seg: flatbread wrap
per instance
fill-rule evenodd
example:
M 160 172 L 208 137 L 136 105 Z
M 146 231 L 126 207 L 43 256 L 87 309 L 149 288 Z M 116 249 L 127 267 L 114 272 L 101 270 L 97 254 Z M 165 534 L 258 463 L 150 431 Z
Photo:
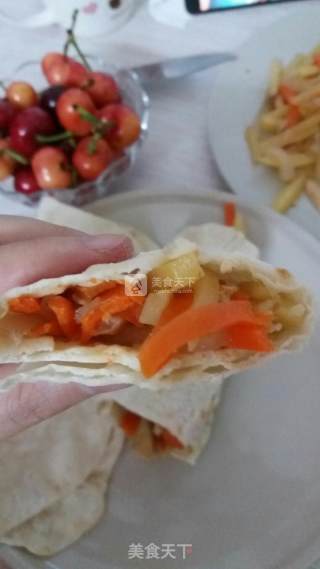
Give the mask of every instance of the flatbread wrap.
M 48 494 L 44 494 L 42 500 L 48 504 L 38 513 L 12 529 L 0 537 L 0 542 L 25 548 L 34 554 L 40 556 L 51 556 L 66 548 L 95 526 L 103 515 L 105 508 L 105 495 L 112 472 L 123 445 L 123 432 L 118 428 L 111 410 L 113 404 L 106 401 L 105 396 L 99 396 L 90 402 L 81 403 L 82 408 L 76 408 L 72 411 L 65 414 L 70 421 L 72 414 L 80 414 L 83 409 L 91 412 L 91 416 L 86 420 L 94 426 L 94 419 L 93 415 L 103 420 L 102 429 L 97 429 L 97 439 L 100 433 L 104 435 L 104 447 L 98 462 L 89 463 L 90 457 L 87 453 L 86 447 L 80 445 L 78 450 L 83 462 L 88 461 L 91 469 L 88 475 L 75 486 L 70 489 L 68 494 L 62 493 L 61 497 L 53 502 L 49 498 Z M 38 450 L 47 457 L 48 463 L 48 469 L 56 467 L 53 457 L 47 447 L 42 447 Z M 21 501 L 37 502 L 38 493 L 34 492 L 30 495 L 22 494 Z M 84 435 L 88 424 L 82 422 L 82 426 L 78 430 L 78 436 Z M 59 423 L 59 416 L 51 421 L 50 429 L 54 429 Z M 38 426 L 33 429 L 33 436 L 39 443 Z M 63 436 L 60 441 L 62 454 L 64 445 Z M 44 482 L 48 473 L 42 472 Z M 71 433 L 65 432 L 64 437 L 70 436 Z M 73 444 L 72 436 L 69 441 L 69 445 Z M 64 477 L 69 473 L 62 470 Z M 28 475 L 32 476 L 33 472 L 29 470 Z M 24 435 L 25 439 L 31 435 Z M 59 467 L 64 467 L 60 462 Z M 34 470 L 38 467 L 35 463 Z
M 35 555 L 40 556 L 51 556 L 58 553 L 75 542 L 98 523 L 104 512 L 104 495 L 106 490 L 107 482 L 103 473 L 92 475 L 70 494 L 52 505 L 42 512 L 0 538 L 0 542 L 13 546 L 23 547 Z
M 192 383 L 207 379 L 223 378 L 248 368 L 278 354 L 299 349 L 310 332 L 312 317 L 312 300 L 307 290 L 285 269 L 276 269 L 256 258 L 256 248 L 237 231 L 213 223 L 188 229 L 187 240 L 184 235 L 163 249 L 144 252 L 124 262 L 94 266 L 79 274 L 44 280 L 8 291 L 0 300 L 0 363 L 24 362 L 12 376 L 1 383 L 1 388 L 6 389 L 18 382 L 51 381 L 60 383 L 74 381 L 91 385 L 114 383 L 130 383 L 148 389 L 164 388 L 181 381 Z
M 111 394 L 112 399 L 116 402 L 115 415 L 120 426 L 134 450 L 145 458 L 157 458 L 169 455 L 194 465 L 207 444 L 222 392 L 223 380 L 218 378 L 214 381 L 204 381 L 199 380 L 198 384 L 188 384 L 180 383 L 172 386 L 169 393 L 165 390 L 152 391 L 135 387 L 125 390 L 118 391 Z
M 192 464 L 196 462 L 207 442 L 221 394 L 223 381 L 218 378 L 213 382 L 200 381 L 196 384 L 189 384 L 179 383 L 171 387 L 169 398 L 166 390 L 154 391 L 133 387 L 129 390 L 116 391 L 109 395 L 115 400 L 115 416 L 133 449 L 145 458 L 157 458 L 169 455 Z M 37 215 L 46 222 L 58 223 L 91 233 L 99 231 L 114 230 L 114 223 L 81 210 L 67 206 L 51 198 L 45 197 L 42 201 Z M 134 236 L 137 246 L 146 250 L 149 242 L 144 235 L 135 230 L 129 235 Z M 256 257 L 256 249 L 251 245 L 250 253 Z
M 124 437 L 114 418 L 112 411 L 112 402 L 108 401 L 106 395 L 98 395 L 75 406 L 62 413 L 42 422 L 11 438 L 0 443 L 0 543 L 2 537 L 32 518 L 70 495 L 106 462 L 107 465 L 106 474 L 109 476 L 122 448 Z

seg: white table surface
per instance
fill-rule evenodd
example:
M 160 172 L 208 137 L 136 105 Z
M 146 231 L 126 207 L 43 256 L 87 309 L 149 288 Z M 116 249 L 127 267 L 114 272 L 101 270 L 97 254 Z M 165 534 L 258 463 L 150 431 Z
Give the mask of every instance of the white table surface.
M 195 192 L 212 188 L 227 189 L 220 177 L 209 147 L 206 125 L 209 91 L 214 88 L 215 69 L 209 69 L 194 76 L 150 89 L 151 102 L 150 135 L 133 169 L 113 186 L 113 192 L 126 191 L 131 189 L 158 190 L 171 188 L 176 191 L 190 190 Z M 107 60 L 122 67 L 160 60 L 164 58 L 220 50 L 228 50 L 236 52 L 238 47 L 249 38 L 254 31 L 300 9 L 303 2 L 307 7 L 311 0 L 296 2 L 193 17 L 184 29 L 180 29 L 161 24 L 151 17 L 145 4 L 139 9 L 134 17 L 122 28 L 107 38 L 82 41 L 85 51 L 101 55 Z M 11 71 L 26 59 L 39 59 L 46 51 L 62 49 L 64 34 L 60 27 L 53 26 L 35 30 L 23 30 L 0 23 L 1 77 L 9 77 Z M 41 7 L 41 0 L 30 0 L 14 3 L 10 0 L 0 0 L 0 10 L 20 17 Z M 0 213 L 33 215 L 34 210 L 0 196 Z

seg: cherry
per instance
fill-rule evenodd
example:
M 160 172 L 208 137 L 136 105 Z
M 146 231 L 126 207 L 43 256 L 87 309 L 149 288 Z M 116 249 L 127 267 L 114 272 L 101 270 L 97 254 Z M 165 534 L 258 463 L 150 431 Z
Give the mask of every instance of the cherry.
M 73 164 L 77 171 L 84 180 L 94 180 L 106 169 L 113 160 L 114 156 L 110 147 L 106 141 L 102 139 L 96 140 L 92 137 L 87 137 L 81 140 L 76 149 L 73 155 Z
M 85 83 L 88 77 L 88 72 L 84 65 L 69 57 L 60 53 L 49 52 L 43 59 L 41 63 L 43 72 L 47 79 L 50 85 L 61 85 L 69 87 L 77 86 L 79 87 Z
M 114 149 L 120 151 L 134 143 L 139 138 L 141 130 L 140 120 L 137 114 L 128 106 L 121 104 L 107 105 L 97 112 L 97 116 L 104 121 L 108 122 L 111 121 L 115 125 L 107 130 L 105 137 Z
M 84 136 L 90 133 L 92 128 L 92 123 L 81 116 L 81 111 L 88 112 L 92 115 L 95 113 L 95 108 L 92 100 L 90 96 L 82 90 L 77 88 L 71 88 L 64 92 L 60 97 L 57 104 L 57 115 L 62 126 L 67 130 L 79 136 Z M 94 116 L 91 117 L 94 121 Z
M 40 190 L 40 188 L 35 177 L 34 173 L 30 167 L 22 168 L 15 174 L 14 186 L 15 184 L 15 190 L 20 193 L 27 194 L 31 194 L 36 192 Z
M 40 99 L 39 103 L 40 107 L 49 113 L 54 118 L 56 118 L 56 108 L 57 102 L 59 98 L 66 89 L 66 87 L 61 85 L 56 85 L 50 87 L 43 91 L 40 95 Z
M 20 81 L 15 81 L 8 86 L 6 90 L 6 94 L 8 101 L 20 109 L 24 109 L 36 105 L 38 100 L 38 96 L 36 92 L 32 86 L 28 83 Z
M 87 80 L 83 87 L 90 95 L 93 101 L 98 108 L 108 104 L 120 102 L 121 98 L 119 87 L 114 79 L 111 75 L 101 72 L 90 72 Z
M 16 164 L 15 160 L 11 156 L 6 153 L 6 151 L 9 147 L 9 139 L 0 139 L 0 181 L 4 180 L 10 176 L 11 176 L 14 171 Z
M 37 139 L 37 135 L 49 135 L 55 133 L 55 125 L 49 114 L 39 107 L 30 107 L 17 115 L 13 121 L 10 128 L 10 143 L 12 148 L 27 158 L 31 157 L 39 146 L 39 142 Z
M 32 169 L 38 185 L 42 189 L 62 189 L 70 187 L 72 183 L 72 174 L 68 162 L 67 157 L 61 149 L 54 147 L 46 146 L 35 153 L 32 159 Z
M 0 102 L 0 130 L 5 131 L 7 131 L 10 125 L 17 112 L 17 109 L 9 101 L 5 99 L 1 99 Z

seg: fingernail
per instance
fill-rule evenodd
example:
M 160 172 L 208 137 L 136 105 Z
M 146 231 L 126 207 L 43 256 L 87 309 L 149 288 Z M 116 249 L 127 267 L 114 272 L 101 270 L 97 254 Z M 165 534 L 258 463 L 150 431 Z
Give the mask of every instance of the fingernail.
M 120 390 L 125 389 L 132 387 L 132 384 L 110 384 L 112 385 L 97 386 L 93 386 L 83 385 L 82 384 L 81 389 L 89 395 L 94 395 L 102 393 L 106 393 Z
M 124 235 L 110 234 L 104 234 L 102 235 L 97 235 L 85 237 L 84 239 L 86 247 L 94 250 L 101 254 L 106 253 L 114 254 L 116 256 L 121 256 L 121 258 L 127 258 L 133 255 L 134 250 L 133 245 L 129 237 Z

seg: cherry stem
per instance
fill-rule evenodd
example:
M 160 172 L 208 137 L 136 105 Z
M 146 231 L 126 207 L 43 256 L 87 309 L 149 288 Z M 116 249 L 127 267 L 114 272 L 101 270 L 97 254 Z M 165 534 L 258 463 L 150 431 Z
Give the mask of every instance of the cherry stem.
M 100 127 L 103 125 L 103 121 L 99 119 L 93 114 L 89 111 L 83 107 L 79 105 L 75 105 L 74 107 L 77 112 L 79 113 L 80 117 L 90 123 L 96 127 Z
M 88 154 L 91 156 L 95 154 L 97 149 L 97 145 L 98 141 L 102 138 L 102 134 L 98 132 L 96 132 L 93 136 L 88 145 Z
M 76 187 L 78 185 L 79 179 L 77 170 L 73 167 L 71 169 L 71 183 L 72 187 Z
M 9 148 L 8 148 L 1 150 L 1 154 L 5 154 L 13 159 L 17 162 L 23 165 L 28 165 L 29 163 L 28 159 L 26 158 L 21 154 Z
M 74 30 L 75 30 L 77 19 L 79 14 L 79 10 L 77 9 L 73 11 L 72 19 L 71 28 L 67 30 L 67 39 L 64 48 L 64 55 L 67 55 L 69 47 L 72 45 L 73 46 L 82 62 L 88 71 L 93 71 L 86 57 L 80 48 L 75 36 Z
M 111 129 L 117 124 L 112 120 L 103 120 L 98 118 L 89 111 L 80 105 L 74 105 L 75 110 L 79 113 L 80 117 L 93 125 L 94 129 L 94 134 L 98 133 L 100 137 L 107 133 Z
M 69 138 L 71 139 L 67 139 L 67 143 L 71 146 L 71 148 L 75 149 L 77 145 L 76 141 L 74 137 Z
M 36 136 L 36 140 L 40 143 L 46 144 L 48 143 L 61 142 L 59 141 L 69 140 L 73 139 L 73 133 L 69 131 L 64 132 L 52 135 L 42 135 L 40 134 Z

